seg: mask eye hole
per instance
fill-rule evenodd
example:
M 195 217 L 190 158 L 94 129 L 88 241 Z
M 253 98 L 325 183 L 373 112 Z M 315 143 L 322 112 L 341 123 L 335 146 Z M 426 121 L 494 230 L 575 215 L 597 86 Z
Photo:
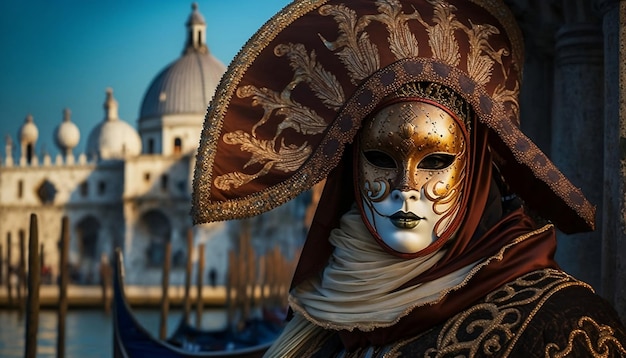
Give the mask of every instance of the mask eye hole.
M 370 150 L 364 152 L 365 159 L 371 164 L 380 168 L 393 169 L 397 168 L 395 161 L 392 157 L 385 153 L 381 151 L 375 150 Z
M 456 156 L 450 154 L 440 153 L 434 153 L 436 154 L 431 154 L 426 157 L 418 164 L 418 168 L 422 169 L 437 170 L 446 168 L 452 164 Z

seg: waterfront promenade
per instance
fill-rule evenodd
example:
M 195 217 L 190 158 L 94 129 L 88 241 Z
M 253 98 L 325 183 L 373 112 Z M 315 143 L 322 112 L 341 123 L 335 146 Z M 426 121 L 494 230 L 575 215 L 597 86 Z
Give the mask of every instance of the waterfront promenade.
M 80 308 L 103 307 L 103 302 L 102 287 L 97 285 L 88 286 L 82 285 L 69 285 L 67 290 L 68 304 L 69 308 Z M 155 308 L 160 306 L 162 295 L 162 288 L 159 286 L 150 286 L 128 285 L 125 288 L 125 294 L 131 306 L 145 308 Z M 205 286 L 202 290 L 203 301 L 205 306 L 224 307 L 226 300 L 226 290 L 224 286 Z M 58 305 L 59 289 L 57 285 L 42 285 L 40 288 L 40 307 L 45 308 L 54 307 Z M 172 306 L 179 306 L 183 304 L 185 287 L 183 285 L 169 287 L 169 304 Z M 0 308 L 10 308 L 9 301 L 8 292 L 6 287 L 0 287 Z M 195 302 L 197 295 L 196 287 L 193 287 L 189 293 L 190 299 Z M 17 293 L 15 287 L 12 289 L 13 307 L 17 307 Z M 110 288 L 107 295 L 110 303 L 111 301 L 113 292 Z M 22 299 L 25 301 L 26 297 L 24 292 Z

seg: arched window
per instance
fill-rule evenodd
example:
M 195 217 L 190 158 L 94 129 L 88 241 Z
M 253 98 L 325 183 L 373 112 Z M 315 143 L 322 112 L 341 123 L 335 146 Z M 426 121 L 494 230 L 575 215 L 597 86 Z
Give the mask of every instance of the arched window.
M 163 174 L 161 177 L 161 190 L 163 191 L 167 191 L 169 179 L 169 177 L 167 174 Z
M 104 181 L 99 181 L 98 184 L 98 194 L 102 196 L 103 195 L 105 194 L 106 190 L 106 182 Z
M 78 237 L 79 250 L 82 258 L 88 259 L 92 261 L 96 260 L 98 256 L 97 250 L 99 237 L 99 233 L 101 229 L 101 225 L 96 217 L 89 215 L 80 220 L 77 225 L 76 230 Z
M 182 140 L 178 137 L 177 136 L 174 140 L 174 154 L 177 155 L 181 154 L 182 150 Z
M 33 144 L 27 144 L 26 147 L 26 155 L 27 163 L 30 164 L 31 164 L 33 156 L 34 156 L 34 149 Z
M 84 284 L 94 284 L 96 281 L 96 276 L 94 271 L 90 267 L 99 261 L 99 255 L 98 248 L 101 247 L 100 239 L 102 226 L 99 220 L 94 215 L 87 215 L 78 222 L 75 228 L 77 236 L 77 241 L 79 254 L 78 256 L 80 261 L 71 266 L 70 271 L 70 281 Z
M 21 199 L 23 196 L 23 191 L 24 185 L 23 180 L 18 180 L 17 187 L 17 195 L 18 199 Z
M 82 197 L 87 197 L 88 195 L 89 188 L 88 187 L 88 183 L 89 182 L 85 181 L 80 184 L 80 193 Z
M 165 246 L 170 240 L 172 230 L 170 221 L 160 210 L 150 210 L 141 216 L 138 228 L 140 231 L 140 235 L 147 239 L 148 244 L 145 252 L 147 265 L 149 267 L 160 267 L 163 265 L 165 257 Z

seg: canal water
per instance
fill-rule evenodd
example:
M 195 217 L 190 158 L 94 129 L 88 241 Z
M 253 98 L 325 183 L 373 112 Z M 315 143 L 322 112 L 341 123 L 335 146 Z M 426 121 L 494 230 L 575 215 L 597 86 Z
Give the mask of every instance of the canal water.
M 112 341 L 113 337 L 112 316 L 106 314 L 101 310 L 93 309 L 91 310 L 69 310 L 66 319 L 66 344 L 65 348 L 66 358 L 112 358 Z M 24 356 L 25 334 L 25 316 L 20 317 L 17 311 L 11 310 L 0 310 L 0 358 L 20 358 Z M 40 310 L 38 335 L 37 358 L 47 358 L 56 357 L 56 348 L 58 319 L 56 310 Z M 138 309 L 133 311 L 139 322 L 156 337 L 158 333 L 160 316 L 159 310 L 142 310 Z M 226 320 L 226 312 L 222 309 L 205 309 L 202 321 L 202 327 L 209 329 L 218 329 L 225 326 Z M 179 323 L 182 313 L 178 310 L 173 310 L 169 312 L 167 328 L 170 335 Z M 195 316 L 191 315 L 191 323 L 195 323 Z

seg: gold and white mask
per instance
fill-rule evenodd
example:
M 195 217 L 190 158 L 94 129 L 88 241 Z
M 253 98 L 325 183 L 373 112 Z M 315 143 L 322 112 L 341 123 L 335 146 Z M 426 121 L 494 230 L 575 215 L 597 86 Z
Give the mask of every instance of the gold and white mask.
M 394 103 L 384 107 L 365 123 L 360 136 L 357 170 L 359 178 L 357 183 L 360 194 L 362 216 L 372 234 L 383 247 L 393 253 L 414 254 L 425 249 L 439 238 L 452 222 L 459 211 L 468 163 L 467 147 L 468 139 L 465 127 L 449 112 L 429 101 L 412 100 Z

